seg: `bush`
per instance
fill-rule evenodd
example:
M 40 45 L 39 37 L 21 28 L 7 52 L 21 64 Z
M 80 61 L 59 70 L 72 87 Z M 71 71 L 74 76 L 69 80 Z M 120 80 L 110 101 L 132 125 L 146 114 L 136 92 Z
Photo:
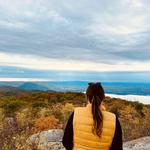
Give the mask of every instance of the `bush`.
M 63 109 L 64 113 L 69 113 L 73 111 L 74 109 L 74 105 L 71 103 L 66 103 Z
M 49 99 L 48 102 L 49 104 L 53 104 L 57 103 L 57 97 L 52 95 Z
M 12 117 L 8 117 L 4 119 L 3 124 L 3 128 L 4 129 L 0 130 L 0 149 L 7 150 L 24 150 L 26 149 L 25 145 L 26 143 L 26 139 L 27 139 L 29 135 L 28 128 L 21 128 L 16 119 Z
M 4 116 L 4 110 L 0 108 L 0 131 L 2 129 Z
M 135 108 L 138 113 L 140 113 L 140 114 L 143 118 L 144 114 L 142 111 L 143 109 L 143 104 L 142 104 L 138 102 L 133 102 L 133 104 L 132 104 Z
M 5 117 L 6 115 L 7 117 L 10 116 L 14 116 L 14 114 L 17 110 L 23 108 L 21 107 L 25 106 L 26 103 L 22 101 L 17 100 L 13 101 L 9 101 L 9 102 L 4 104 L 1 106 L 4 110 Z
M 50 115 L 52 116 L 38 118 L 35 122 L 35 123 L 31 131 L 33 132 L 31 133 L 36 133 L 42 131 L 50 129 L 59 128 L 58 119 L 57 120 L 54 116 Z
M 16 114 L 15 118 L 17 119 L 18 124 L 22 127 L 30 127 L 33 123 L 33 119 L 32 114 L 33 116 L 32 109 L 28 108 L 25 108 L 15 113 Z
M 117 107 L 112 107 L 111 109 L 111 113 L 112 112 L 118 117 L 120 117 L 120 113 Z
M 42 101 L 36 101 L 38 102 L 34 102 L 32 105 L 33 108 L 46 107 L 47 107 L 47 103 L 46 103 Z
M 51 109 L 47 108 L 40 108 L 37 113 L 38 118 L 42 117 L 46 117 L 50 115 L 51 115 Z
M 64 116 L 61 110 L 56 110 L 58 109 L 54 110 L 53 110 L 52 114 L 61 122 L 64 122 Z

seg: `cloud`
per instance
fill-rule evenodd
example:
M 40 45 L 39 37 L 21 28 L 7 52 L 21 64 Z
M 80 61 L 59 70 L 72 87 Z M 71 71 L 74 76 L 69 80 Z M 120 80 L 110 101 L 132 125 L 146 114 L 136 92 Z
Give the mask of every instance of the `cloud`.
M 105 71 L 149 71 L 149 68 L 146 66 L 150 66 L 150 62 L 145 62 L 141 63 L 134 61 L 135 62 L 130 61 L 132 62 L 127 61 L 126 63 L 121 63 L 121 62 L 116 65 L 113 64 L 97 63 L 89 61 L 74 60 L 58 59 L 51 59 L 39 56 L 29 55 L 13 55 L 13 60 L 12 58 L 12 54 L 6 53 L 0 53 L 0 63 L 1 65 L 17 67 L 34 69 L 39 70 L 56 70 L 79 71 L 96 71 L 100 72 Z
M 90 81 L 113 82 L 149 82 L 150 71 L 137 71 L 139 72 L 133 71 L 125 71 L 111 72 L 113 71 L 107 72 L 87 71 L 81 71 L 61 70 L 39 70 L 25 68 L 15 67 L 5 66 L 1 66 L 0 75 L 0 81 L 88 81 L 92 82 Z
M 30 82 L 28 81 L 33 82 L 37 81 L 35 82 L 40 81 L 50 81 L 50 79 L 48 80 L 40 78 L 12 78 L 8 77 L 10 78 L 0 78 L 0 81 L 8 81 L 6 82 L 11 81 L 9 82 L 17 81 Z
M 149 71 L 150 55 L 150 44 L 149 46 L 150 34 L 149 30 L 150 28 L 150 12 L 149 8 L 150 2 L 147 0 L 130 0 L 96 1 L 98 0 L 88 1 L 82 0 L 79 2 L 62 0 L 61 2 L 57 0 L 37 0 L 23 0 L 25 1 L 14 0 L 12 5 L 12 0 L 0 0 L 0 64 L 8 66 L 13 66 L 36 69 L 59 70 L 106 71 L 125 71 L 129 70 L 134 71 Z

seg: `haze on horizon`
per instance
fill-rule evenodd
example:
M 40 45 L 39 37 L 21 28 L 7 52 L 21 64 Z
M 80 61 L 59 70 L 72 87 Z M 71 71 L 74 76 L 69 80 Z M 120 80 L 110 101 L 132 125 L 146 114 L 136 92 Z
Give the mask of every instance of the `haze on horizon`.
M 111 1 L 107 0 L 82 0 L 78 1 L 56 0 L 26 0 L 22 1 L 18 0 L 5 0 L 0 0 L 0 81 L 25 81 L 70 80 L 91 80 L 114 81 L 133 81 L 150 82 L 150 46 L 149 42 L 150 38 L 150 0 L 115 0 Z

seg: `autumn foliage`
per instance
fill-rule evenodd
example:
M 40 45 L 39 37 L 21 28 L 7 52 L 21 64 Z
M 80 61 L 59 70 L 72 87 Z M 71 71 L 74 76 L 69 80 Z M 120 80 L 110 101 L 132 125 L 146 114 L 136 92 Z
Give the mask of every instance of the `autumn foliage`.
M 12 150 L 16 150 L 18 146 L 23 145 L 26 140 L 31 134 L 55 128 L 64 128 L 69 116 L 73 111 L 75 107 L 81 106 L 85 106 L 87 102 L 84 93 L 72 92 L 52 92 L 32 91 L 12 92 L 10 91 L 9 93 L 0 91 L 0 148 L 2 147 L 7 150 L 7 147 Z M 136 102 L 131 102 L 117 98 L 106 97 L 104 104 L 107 110 L 112 112 L 116 114 L 120 121 L 122 127 L 123 135 L 123 140 L 126 141 L 130 140 L 144 136 L 150 136 L 150 105 L 146 105 Z M 17 125 L 15 129 L 12 130 L 12 126 L 5 125 L 3 120 L 14 120 Z
M 48 117 L 43 117 L 39 118 L 36 120 L 34 125 L 32 129 L 31 128 L 32 133 L 36 133 L 41 131 L 51 129 L 55 129 L 60 127 L 59 124 L 59 120 L 57 119 L 53 116 L 46 116 Z

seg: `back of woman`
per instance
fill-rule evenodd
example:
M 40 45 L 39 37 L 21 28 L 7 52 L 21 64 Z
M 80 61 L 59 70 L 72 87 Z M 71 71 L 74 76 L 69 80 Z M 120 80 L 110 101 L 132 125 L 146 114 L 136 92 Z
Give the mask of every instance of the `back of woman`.
M 104 100 L 105 96 L 104 91 L 100 83 L 90 83 L 87 89 L 86 94 L 88 103 L 86 107 L 79 107 L 75 108 L 74 112 L 70 117 L 70 119 L 69 119 L 65 130 L 63 139 L 63 143 L 67 150 L 114 150 L 112 149 L 118 150 L 122 150 L 122 136 L 121 127 L 118 119 L 113 113 L 107 112 L 102 104 L 103 99 Z

